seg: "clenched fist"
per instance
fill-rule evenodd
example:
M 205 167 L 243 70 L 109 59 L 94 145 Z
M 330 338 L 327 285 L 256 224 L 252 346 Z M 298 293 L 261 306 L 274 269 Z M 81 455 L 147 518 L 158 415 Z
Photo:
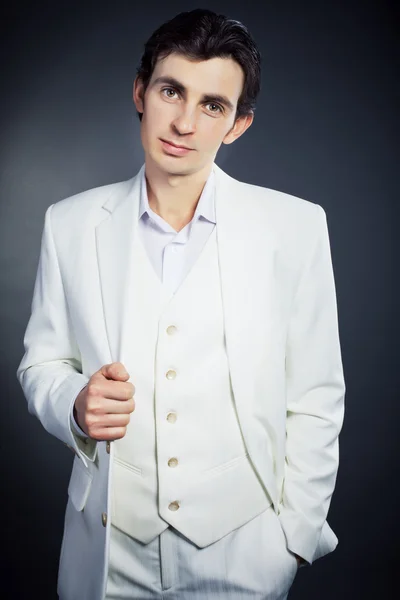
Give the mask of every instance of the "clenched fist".
M 128 381 L 129 375 L 122 363 L 116 362 L 104 366 L 92 375 L 88 383 L 77 396 L 74 406 L 74 418 L 82 430 L 91 438 L 99 441 L 120 439 L 125 436 L 127 426 L 130 420 L 130 415 L 135 408 L 135 402 L 133 398 L 135 391 L 134 385 Z

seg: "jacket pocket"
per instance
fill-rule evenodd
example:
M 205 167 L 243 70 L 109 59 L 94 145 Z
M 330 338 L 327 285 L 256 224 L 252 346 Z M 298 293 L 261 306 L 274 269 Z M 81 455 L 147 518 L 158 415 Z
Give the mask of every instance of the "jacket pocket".
M 71 475 L 68 488 L 68 494 L 74 506 L 77 511 L 82 511 L 86 503 L 89 493 L 93 476 L 86 468 L 80 458 L 75 456 Z
M 136 466 L 132 465 L 131 464 L 116 456 L 114 456 L 114 462 L 119 464 L 129 470 L 134 474 L 140 477 L 142 476 L 142 469 Z

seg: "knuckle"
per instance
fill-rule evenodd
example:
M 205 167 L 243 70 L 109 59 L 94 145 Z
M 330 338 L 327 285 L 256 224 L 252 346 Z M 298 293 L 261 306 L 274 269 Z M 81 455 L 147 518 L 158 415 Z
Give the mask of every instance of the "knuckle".
M 96 397 L 101 395 L 101 390 L 99 384 L 98 384 L 94 382 L 90 382 L 88 385 L 88 395 L 92 397 Z
M 102 414 L 103 410 L 101 404 L 97 403 L 93 405 L 92 405 L 90 410 L 91 410 L 92 413 L 98 416 L 98 415 Z
M 96 420 L 90 413 L 86 413 L 84 421 L 85 425 L 88 430 L 93 429 L 94 426 L 96 422 Z
M 87 412 L 93 414 L 98 414 L 102 412 L 102 403 L 97 395 L 92 397 L 89 397 L 87 403 Z

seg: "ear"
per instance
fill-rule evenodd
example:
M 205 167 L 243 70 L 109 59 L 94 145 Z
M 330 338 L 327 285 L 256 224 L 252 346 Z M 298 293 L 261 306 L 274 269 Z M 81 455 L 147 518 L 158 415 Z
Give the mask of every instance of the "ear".
M 134 81 L 133 88 L 133 100 L 137 110 L 140 114 L 144 112 L 144 85 L 141 79 L 137 76 Z
M 223 140 L 223 144 L 230 144 L 234 142 L 238 138 L 250 127 L 254 119 L 254 113 L 249 114 L 241 116 L 242 117 L 237 118 L 233 126 L 227 134 Z

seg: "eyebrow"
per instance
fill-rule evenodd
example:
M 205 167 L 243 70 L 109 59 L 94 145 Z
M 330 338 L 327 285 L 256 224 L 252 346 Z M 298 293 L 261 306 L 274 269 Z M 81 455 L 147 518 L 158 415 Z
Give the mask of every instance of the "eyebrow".
M 160 76 L 154 80 L 152 85 L 163 84 L 169 85 L 175 88 L 183 96 L 187 94 L 187 88 L 180 82 L 176 79 L 172 77 L 168 76 Z M 222 104 L 228 109 L 233 112 L 234 106 L 230 100 L 226 96 L 218 94 L 203 94 L 202 98 L 202 102 L 205 102 L 209 103 L 213 102 Z

